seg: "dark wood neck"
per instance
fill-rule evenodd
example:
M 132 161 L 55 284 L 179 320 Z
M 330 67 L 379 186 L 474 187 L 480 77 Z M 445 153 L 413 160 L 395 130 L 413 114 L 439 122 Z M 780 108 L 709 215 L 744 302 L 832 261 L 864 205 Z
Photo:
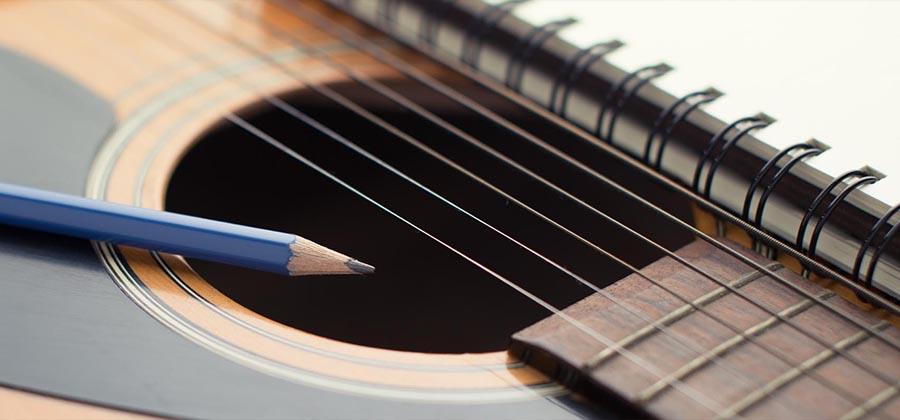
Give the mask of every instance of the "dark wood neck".
M 739 416 L 769 418 L 851 418 L 867 416 L 900 418 L 897 380 L 900 376 L 900 350 L 772 278 L 701 240 L 679 250 L 676 254 L 780 315 L 780 319 L 667 256 L 645 268 L 642 272 L 660 285 L 633 274 L 605 289 L 606 295 L 594 294 L 563 310 L 566 314 L 616 343 L 612 347 L 595 340 L 559 316 L 552 316 L 514 335 L 510 351 L 527 363 L 587 394 L 607 397 L 612 394 L 652 415 L 664 418 L 726 417 Z M 732 243 L 737 250 L 796 285 L 896 343 L 900 338 L 898 328 L 772 261 Z M 700 394 L 707 405 L 683 391 L 687 390 Z M 635 360 L 653 365 L 654 374 Z M 684 301 L 663 290 L 663 286 L 680 295 Z M 829 344 L 828 348 L 806 333 Z

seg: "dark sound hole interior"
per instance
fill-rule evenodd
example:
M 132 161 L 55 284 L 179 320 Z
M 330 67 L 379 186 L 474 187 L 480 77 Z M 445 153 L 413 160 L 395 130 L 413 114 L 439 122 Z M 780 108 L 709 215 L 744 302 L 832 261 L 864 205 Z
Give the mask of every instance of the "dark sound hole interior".
M 292 278 L 191 259 L 190 264 L 212 285 L 237 302 L 273 320 L 315 334 L 352 343 L 390 349 L 439 353 L 485 352 L 505 349 L 511 334 L 551 314 L 466 259 L 471 258 L 561 309 L 590 294 L 589 288 L 452 206 L 295 118 L 269 106 L 257 105 L 240 113 L 255 126 L 367 196 L 444 242 L 445 246 L 363 198 L 231 123 L 223 123 L 206 134 L 186 155 L 171 178 L 166 201 L 168 210 L 298 234 L 377 266 L 376 274 L 368 276 L 319 276 Z M 298 109 L 461 208 L 598 286 L 605 286 L 629 274 L 626 269 L 419 149 L 316 93 L 304 90 L 282 96 Z M 544 214 L 640 268 L 660 257 L 660 253 L 617 227 L 448 132 L 355 83 L 339 83 L 331 87 L 425 144 Z M 691 236 L 601 183 L 480 116 L 410 81 L 388 80 L 389 85 L 491 147 L 530 168 L 598 208 L 673 249 L 690 242 Z M 457 88 L 535 134 L 689 221 L 689 204 L 631 170 L 626 165 L 512 103 L 463 82 L 452 81 Z

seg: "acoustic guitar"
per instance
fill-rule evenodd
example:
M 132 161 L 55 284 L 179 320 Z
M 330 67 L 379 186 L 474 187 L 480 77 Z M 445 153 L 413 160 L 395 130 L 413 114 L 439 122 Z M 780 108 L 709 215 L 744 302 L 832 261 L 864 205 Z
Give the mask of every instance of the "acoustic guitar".
M 396 37 L 347 12 L 347 5 L 378 11 L 388 24 L 409 9 L 397 1 L 3 1 L 0 5 L 0 181 L 294 233 L 376 265 L 375 275 L 287 277 L 145 250 L 0 226 L 0 418 L 603 418 L 900 418 L 900 336 L 894 295 L 866 285 L 848 271 L 742 218 L 732 210 L 605 139 L 619 135 L 645 138 L 664 109 L 631 99 L 627 82 L 570 77 L 554 81 L 560 95 L 585 83 L 596 88 L 607 128 L 594 133 L 568 121 L 556 106 L 539 105 L 520 92 L 525 70 L 510 62 L 504 83 L 443 59 L 428 48 L 441 18 L 470 29 L 469 49 L 510 49 L 521 58 L 579 72 L 603 61 L 600 46 L 593 61 L 556 62 L 537 47 L 553 33 L 545 27 L 520 44 L 498 31 L 496 43 L 479 44 L 513 2 L 486 7 L 487 13 L 466 15 L 451 0 L 421 3 L 430 15 L 416 30 L 418 42 Z M 860 271 L 895 257 L 889 216 L 873 228 Z M 680 130 L 670 137 L 700 154 L 711 137 L 697 129 Z M 852 218 L 845 207 L 831 220 L 868 231 L 878 220 Z M 764 165 L 740 153 L 729 158 L 754 173 Z M 779 188 L 807 205 L 818 191 Z M 718 165 L 722 144 L 711 142 L 710 161 Z M 817 232 L 826 212 L 818 210 L 808 229 Z M 666 66 L 654 66 L 638 78 L 649 81 Z M 824 209 L 839 190 L 819 199 Z

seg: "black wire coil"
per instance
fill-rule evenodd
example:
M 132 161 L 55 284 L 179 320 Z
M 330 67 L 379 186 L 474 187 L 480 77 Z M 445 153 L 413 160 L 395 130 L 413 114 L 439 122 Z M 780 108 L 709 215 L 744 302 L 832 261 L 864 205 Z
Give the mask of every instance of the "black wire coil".
M 719 152 L 712 160 L 707 171 L 706 180 L 703 191 L 704 198 L 710 198 L 712 183 L 716 173 L 722 161 L 733 147 L 750 132 L 755 130 L 764 128 L 770 125 L 774 120 L 762 114 L 757 121 L 740 130 L 737 135 L 724 143 Z
M 900 229 L 900 223 L 897 223 L 886 233 L 877 249 L 876 250 L 869 265 L 866 278 L 866 285 L 871 288 L 873 284 L 875 269 L 882 255 L 891 241 Z
M 397 22 L 396 16 L 398 4 L 397 0 L 384 0 L 379 3 L 379 10 L 378 17 L 382 25 L 389 27 L 395 26 L 396 20 Z
M 900 204 L 893 207 L 880 218 L 873 226 L 861 245 L 856 257 L 852 271 L 852 277 L 863 283 L 863 280 L 860 276 L 860 271 L 865 254 L 874 243 L 875 238 L 878 233 L 900 209 Z M 885 243 L 889 243 L 891 239 L 896 233 L 896 226 L 900 224 L 899 222 L 889 230 L 882 238 L 881 244 L 876 250 L 872 260 L 870 261 L 866 279 L 864 281 L 867 286 L 871 287 L 873 282 L 874 267 L 879 259 L 874 257 L 877 255 L 880 259 L 880 254 L 877 250 L 881 248 Z M 892 230 L 895 234 L 890 234 Z
M 753 116 L 741 118 L 728 125 L 711 137 L 701 154 L 695 167 L 692 184 L 693 190 L 709 199 L 711 185 L 716 171 L 721 161 L 734 145 L 742 139 L 747 134 L 752 131 L 769 125 L 775 120 L 763 114 L 758 114 Z M 712 156 L 713 152 L 724 140 L 724 144 L 714 158 L 708 170 L 703 190 L 700 189 L 700 181 L 703 169 Z M 725 140 L 729 133 L 737 128 L 739 130 L 737 134 L 729 140 Z M 742 124 L 745 127 L 739 129 Z
M 458 0 L 440 0 L 439 4 L 435 6 L 431 6 L 423 8 L 423 17 L 420 23 L 418 33 L 418 37 L 421 42 L 432 47 L 435 47 L 435 40 L 439 28 L 437 21 L 448 11 L 450 6 Z
M 616 122 L 618 117 L 631 98 L 643 87 L 651 81 L 671 71 L 672 67 L 664 63 L 647 66 L 638 69 L 628 74 L 615 84 L 611 88 L 607 93 L 600 110 L 597 120 L 595 131 L 596 136 L 610 144 L 613 144 L 613 136 Z M 606 118 L 607 112 L 611 113 L 606 134 L 603 133 L 603 124 Z M 629 86 L 630 82 L 637 80 L 633 85 Z M 611 103 L 615 100 L 615 105 L 610 108 Z
M 800 162 L 823 153 L 825 149 L 806 143 L 788 146 L 770 158 L 755 175 L 748 187 L 741 213 L 743 219 L 761 229 L 767 201 L 784 177 Z M 709 199 L 717 170 L 732 149 L 749 133 L 772 124 L 775 120 L 763 113 L 736 120 L 712 136 L 702 152 L 695 167 L 691 186 L 695 192 Z M 674 129 L 700 107 L 724 95 L 712 87 L 686 94 L 662 110 L 655 120 L 645 142 L 642 161 L 660 171 L 665 150 Z M 610 87 L 601 105 L 594 133 L 601 140 L 612 144 L 617 120 L 631 99 L 648 83 L 672 70 L 671 66 L 662 63 L 640 68 L 628 74 Z M 565 118 L 571 93 L 578 80 L 600 59 L 624 45 L 621 41 L 612 40 L 581 49 L 566 60 L 552 79 L 547 109 Z M 877 182 L 879 178 L 862 170 L 848 172 L 836 178 L 818 194 L 804 214 L 795 239 L 797 248 L 802 251 L 808 225 L 826 197 L 847 180 L 856 178 L 827 204 L 814 227 L 805 254 L 815 258 L 819 238 L 833 213 L 851 192 L 863 186 Z M 561 30 L 578 21 L 572 17 L 550 22 L 533 28 L 521 38 L 512 50 L 506 69 L 504 84 L 513 91 L 520 91 L 528 63 L 544 44 Z M 486 8 L 473 17 L 464 31 L 460 59 L 466 66 L 476 67 L 485 37 L 519 5 L 529 0 L 507 0 Z M 900 204 L 889 210 L 871 229 L 858 251 L 851 276 L 861 282 L 862 259 L 871 247 L 877 246 L 868 265 L 865 282 L 870 288 L 878 261 L 900 228 L 900 223 L 894 224 L 877 244 L 875 240 L 877 235 L 900 210 Z M 429 45 L 434 45 L 439 20 L 445 10 L 458 0 L 441 0 L 438 6 L 427 8 L 418 30 L 418 40 Z M 394 0 L 385 0 L 382 4 L 381 17 L 386 25 L 396 21 L 396 5 Z M 762 191 L 751 219 L 752 200 L 761 186 Z M 790 159 L 764 183 L 781 161 L 790 154 Z M 708 168 L 701 187 L 701 181 L 704 168 Z M 656 148 L 655 158 L 652 157 L 654 144 Z M 727 138 L 734 129 L 736 134 Z
M 518 92 L 520 89 L 526 65 L 538 49 L 548 40 L 561 30 L 577 22 L 577 19 L 571 18 L 567 18 L 555 21 L 552 21 L 540 26 L 535 27 L 527 34 L 519 40 L 518 44 L 512 51 L 507 67 L 505 81 L 506 86 Z
M 784 157 L 796 151 L 804 151 L 804 155 L 797 159 L 792 159 L 795 163 L 805 158 L 820 154 L 823 150 L 809 143 L 798 143 L 783 149 L 777 153 L 766 162 L 755 175 L 748 187 L 743 203 L 741 215 L 742 219 L 751 222 L 750 209 L 754 195 L 763 180 Z M 771 252 L 763 252 L 757 239 L 758 238 L 752 237 L 752 247 L 759 252 L 773 256 Z M 760 214 L 764 208 L 765 204 L 763 197 L 761 197 L 754 214 Z M 772 180 L 765 186 L 766 190 L 772 190 L 779 180 Z M 757 227 L 761 228 L 761 215 L 754 224 Z
M 754 194 L 763 178 L 770 173 L 772 169 L 782 158 L 795 151 L 802 150 L 819 149 L 811 144 L 805 143 L 798 143 L 781 150 L 766 162 L 757 173 L 752 180 L 747 190 L 743 204 L 742 211 L 742 218 L 745 220 L 750 220 L 750 208 Z
M 853 178 L 863 178 L 870 177 L 869 174 L 861 170 L 853 170 L 844 173 L 831 181 L 826 187 L 821 190 L 810 204 L 801 221 L 796 236 L 796 248 L 803 249 L 806 231 L 809 223 L 813 216 L 815 216 L 822 202 L 833 190 L 846 181 Z M 814 249 L 812 238 L 809 246 Z M 828 207 L 835 203 L 831 202 Z M 845 191 L 851 189 L 848 187 Z
M 777 171 L 765 186 L 756 207 L 753 223 L 757 228 L 763 228 L 762 223 L 765 208 L 767 201 L 771 194 L 780 182 L 790 171 L 795 165 L 804 160 L 819 155 L 826 150 L 811 146 L 793 156 L 788 162 Z M 780 153 L 769 161 L 772 165 L 767 164 L 769 169 L 780 159 L 788 153 Z M 797 146 L 793 146 L 784 150 L 787 151 Z
M 655 161 L 653 165 L 658 171 L 661 167 L 661 163 L 664 151 L 673 130 L 677 126 L 695 110 L 704 104 L 714 101 L 723 95 L 723 93 L 713 88 L 706 89 L 686 94 L 674 102 L 661 112 L 655 121 L 645 144 L 643 159 L 646 164 L 651 165 L 651 161 L 650 157 L 652 150 L 652 146 L 657 135 L 662 131 Z M 689 105 L 678 112 L 675 112 L 683 105 Z
M 871 175 L 867 175 L 861 177 L 850 184 L 833 199 L 824 210 L 823 214 L 819 219 L 814 228 L 810 241 L 807 254 L 811 257 L 814 257 L 821 232 L 829 219 L 838 206 L 842 203 L 851 192 L 863 186 L 877 182 L 879 178 Z
M 815 226 L 808 245 L 806 254 L 810 257 L 815 257 L 815 253 L 821 233 L 828 220 L 839 205 L 853 191 L 865 185 L 877 182 L 878 178 L 863 170 L 851 170 L 833 179 L 826 187 L 821 190 L 807 209 L 799 226 L 796 238 L 796 248 L 802 250 L 807 227 L 812 217 L 816 215 L 818 209 L 825 197 L 833 193 L 836 187 L 852 179 L 857 178 L 833 198 L 826 207 Z M 807 277 L 810 273 L 808 267 L 804 266 L 802 274 Z
M 513 12 L 515 7 L 527 1 L 528 0 L 506 0 L 506 1 L 487 7 L 477 15 L 473 17 L 470 23 L 464 31 L 460 60 L 465 64 L 471 67 L 476 67 L 477 61 L 484 38 L 488 33 L 506 17 Z
M 581 49 L 567 60 L 556 75 L 552 84 L 548 108 L 552 112 L 566 118 L 567 104 L 572 87 L 591 66 L 607 54 L 612 52 L 624 45 L 621 41 L 615 40 L 595 44 L 587 48 Z

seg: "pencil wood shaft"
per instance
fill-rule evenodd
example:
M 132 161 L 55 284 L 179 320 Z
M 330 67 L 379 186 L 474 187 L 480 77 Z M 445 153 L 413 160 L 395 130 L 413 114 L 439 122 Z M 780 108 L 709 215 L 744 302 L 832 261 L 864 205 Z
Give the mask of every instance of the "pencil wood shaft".
M 19 186 L 0 183 L 0 222 L 12 225 L 71 236 L 132 246 L 289 275 L 312 274 L 340 274 L 370 272 L 353 259 L 292 234 L 222 222 L 191 216 L 130 206 Z

